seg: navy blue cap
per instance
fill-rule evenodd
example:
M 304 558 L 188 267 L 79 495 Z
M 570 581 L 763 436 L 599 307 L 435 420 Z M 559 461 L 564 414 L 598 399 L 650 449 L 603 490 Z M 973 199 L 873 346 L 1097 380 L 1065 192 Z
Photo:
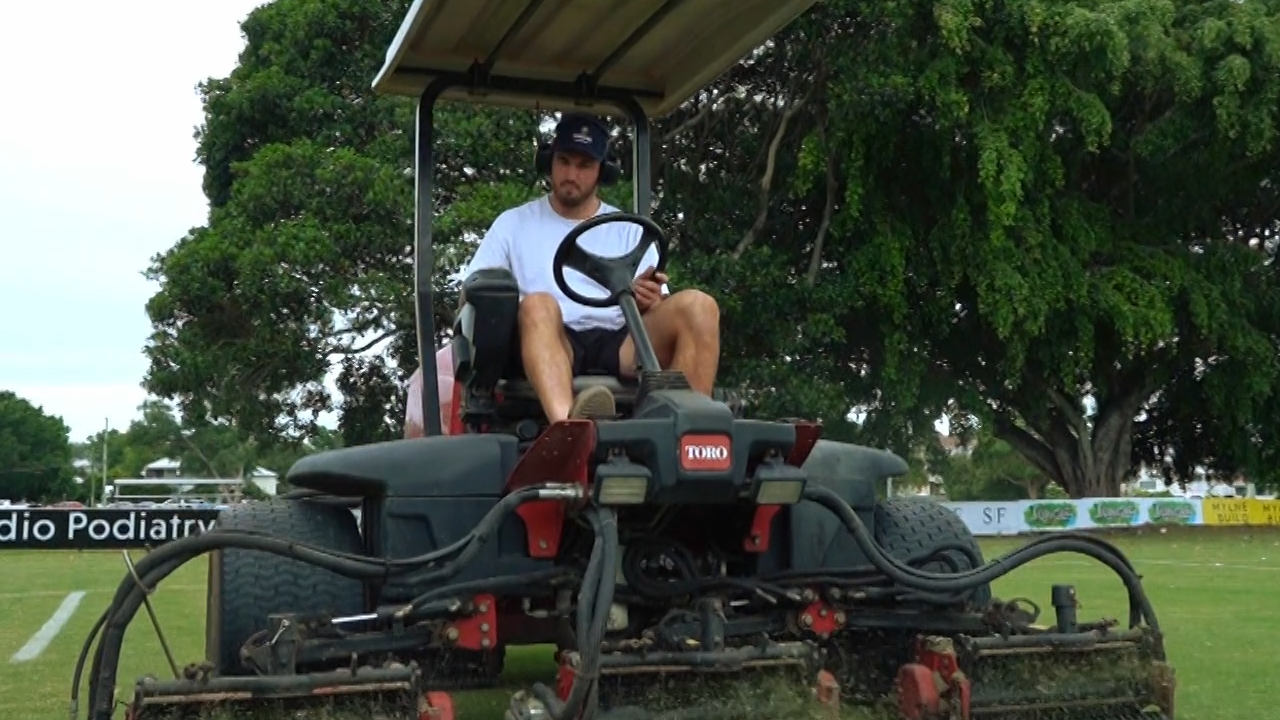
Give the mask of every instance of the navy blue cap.
M 586 155 L 599 162 L 603 162 L 607 153 L 609 136 L 607 128 L 599 118 L 589 115 L 573 113 L 564 115 L 557 125 L 552 147 L 555 151 L 578 152 Z

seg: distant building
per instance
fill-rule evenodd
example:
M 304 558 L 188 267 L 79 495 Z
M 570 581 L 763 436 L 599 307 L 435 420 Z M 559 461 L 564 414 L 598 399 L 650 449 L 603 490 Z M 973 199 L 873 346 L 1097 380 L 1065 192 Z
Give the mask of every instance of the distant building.
M 181 476 L 181 464 L 179 461 L 167 458 L 162 458 L 146 465 L 142 471 L 141 477 L 151 479 L 164 479 L 177 478 Z
M 162 483 L 172 485 L 179 494 L 191 492 L 197 488 L 213 486 L 225 492 L 237 493 L 246 480 L 269 496 L 276 496 L 279 480 L 278 474 L 271 470 L 260 466 L 255 467 L 246 477 L 218 478 L 187 476 L 182 473 L 180 461 L 168 458 L 161 458 L 143 467 L 140 480 L 116 480 L 115 485 L 120 486 L 156 484 Z

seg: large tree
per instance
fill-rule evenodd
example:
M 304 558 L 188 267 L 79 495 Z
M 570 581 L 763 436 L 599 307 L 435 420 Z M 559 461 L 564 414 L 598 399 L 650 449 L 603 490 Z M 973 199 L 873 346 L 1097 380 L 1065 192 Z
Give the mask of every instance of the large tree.
M 14 501 L 48 502 L 68 499 L 78 494 L 74 479 L 69 429 L 61 417 L 48 414 L 41 408 L 10 391 L 0 391 L 0 497 Z
M 672 285 L 699 285 L 715 293 L 723 308 L 722 383 L 745 388 L 756 414 L 821 417 L 830 436 L 909 448 L 931 434 L 939 414 L 987 416 L 1010 446 L 1073 495 L 1112 494 L 1136 460 L 1176 449 L 1180 460 L 1254 469 L 1262 465 L 1261 420 L 1276 400 L 1277 293 L 1267 248 L 1252 242 L 1277 215 L 1275 130 L 1280 79 L 1276 2 L 879 2 L 836 0 L 819 5 L 673 115 L 654 124 L 655 218 L 672 232 Z M 199 153 L 213 210 L 209 222 L 157 259 L 151 271 L 163 288 L 148 306 L 155 326 L 148 386 L 194 416 L 227 419 L 260 433 L 308 432 L 317 413 L 336 408 L 349 443 L 395 436 L 403 413 L 403 382 L 414 362 L 410 281 L 412 103 L 372 95 L 367 88 L 407 3 L 275 0 L 245 21 L 248 46 L 231 77 L 208 82 Z M 442 105 L 437 126 L 437 328 L 448 328 L 452 274 L 497 212 L 539 191 L 531 162 L 537 114 Z M 343 398 L 336 407 L 321 383 L 337 369 Z M 869 413 L 861 427 L 845 419 L 855 407 Z
M 799 83 L 779 93 L 772 121 L 759 124 L 767 150 L 745 160 L 755 168 L 761 202 L 755 217 L 701 214 L 707 224 L 728 220 L 745 234 L 703 244 L 727 259 L 706 261 L 705 275 L 753 327 L 750 352 L 760 348 L 759 318 L 771 317 L 772 354 L 729 359 L 730 369 L 777 389 L 787 383 L 811 393 L 838 388 L 868 406 L 865 434 L 906 445 L 905 434 L 927 434 L 939 413 L 990 417 L 1000 437 L 1073 496 L 1115 494 L 1136 461 L 1178 446 L 1187 462 L 1218 461 L 1239 466 L 1257 459 L 1266 405 L 1276 395 L 1278 286 L 1269 267 L 1273 248 L 1257 241 L 1274 233 L 1280 153 L 1274 141 L 1280 113 L 1280 13 L 1275 2 L 1128 2 L 829 2 L 778 41 L 772 56 L 790 61 Z M 824 403 L 779 391 L 774 402 L 815 411 Z M 750 183 L 713 182 L 715 192 L 743 196 Z M 707 206 L 690 177 L 681 206 Z M 1199 445 L 1187 441 L 1191 429 L 1217 423 L 1219 430 L 1198 433 Z
M 885 413 L 896 421 L 946 409 L 941 401 L 958 398 L 960 407 L 991 412 L 998 435 L 1074 496 L 1115 495 L 1136 460 L 1153 449 L 1132 447 L 1136 422 L 1160 422 L 1159 398 L 1198 373 L 1209 377 L 1182 398 L 1205 417 L 1227 411 L 1243 426 L 1259 418 L 1260 400 L 1275 392 L 1278 304 L 1269 251 L 1255 242 L 1276 222 L 1280 151 L 1275 142 L 1280 110 L 1280 4 L 1268 2 L 1134 0 L 1130 2 L 849 3 L 868 32 L 851 32 L 833 86 L 827 131 L 849 172 L 839 213 L 849 229 L 846 242 L 829 255 L 859 279 L 846 323 L 861 328 L 849 357 L 868 352 L 874 385 L 909 411 Z M 1221 448 L 1202 448 L 1204 460 Z

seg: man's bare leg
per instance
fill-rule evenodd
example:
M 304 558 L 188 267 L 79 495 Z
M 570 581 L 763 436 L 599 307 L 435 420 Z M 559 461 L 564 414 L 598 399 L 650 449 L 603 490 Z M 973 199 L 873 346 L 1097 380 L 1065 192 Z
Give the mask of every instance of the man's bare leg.
M 710 396 L 715 382 L 720 351 L 719 310 L 714 298 L 698 290 L 684 290 L 673 294 L 659 303 L 644 316 L 644 323 L 659 360 L 664 368 L 683 371 L 694 391 Z M 620 367 L 624 375 L 633 376 L 636 363 L 635 346 L 629 335 L 623 342 L 619 351 Z
M 545 293 L 533 293 L 521 300 L 518 319 L 522 362 L 525 375 L 537 394 L 549 421 L 556 422 L 568 418 L 573 399 L 572 392 L 572 349 L 564 332 L 561 312 L 555 297 Z
M 546 293 L 533 293 L 522 299 L 519 311 L 519 332 L 521 340 L 521 356 L 525 374 L 540 400 L 548 420 L 553 423 L 573 417 L 594 417 L 611 416 L 616 413 L 613 395 L 607 388 L 595 387 L 583 392 L 575 401 L 572 390 L 572 374 L 573 350 L 565 333 L 561 311 L 554 297 Z

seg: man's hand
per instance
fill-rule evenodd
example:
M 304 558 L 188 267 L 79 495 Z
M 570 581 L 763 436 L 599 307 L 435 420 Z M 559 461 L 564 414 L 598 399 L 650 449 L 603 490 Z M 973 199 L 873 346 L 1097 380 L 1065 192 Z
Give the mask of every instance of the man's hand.
M 654 268 L 650 267 L 635 280 L 632 287 L 639 308 L 642 313 L 646 312 L 662 300 L 662 285 L 668 282 L 668 278 L 664 273 L 656 272 Z

